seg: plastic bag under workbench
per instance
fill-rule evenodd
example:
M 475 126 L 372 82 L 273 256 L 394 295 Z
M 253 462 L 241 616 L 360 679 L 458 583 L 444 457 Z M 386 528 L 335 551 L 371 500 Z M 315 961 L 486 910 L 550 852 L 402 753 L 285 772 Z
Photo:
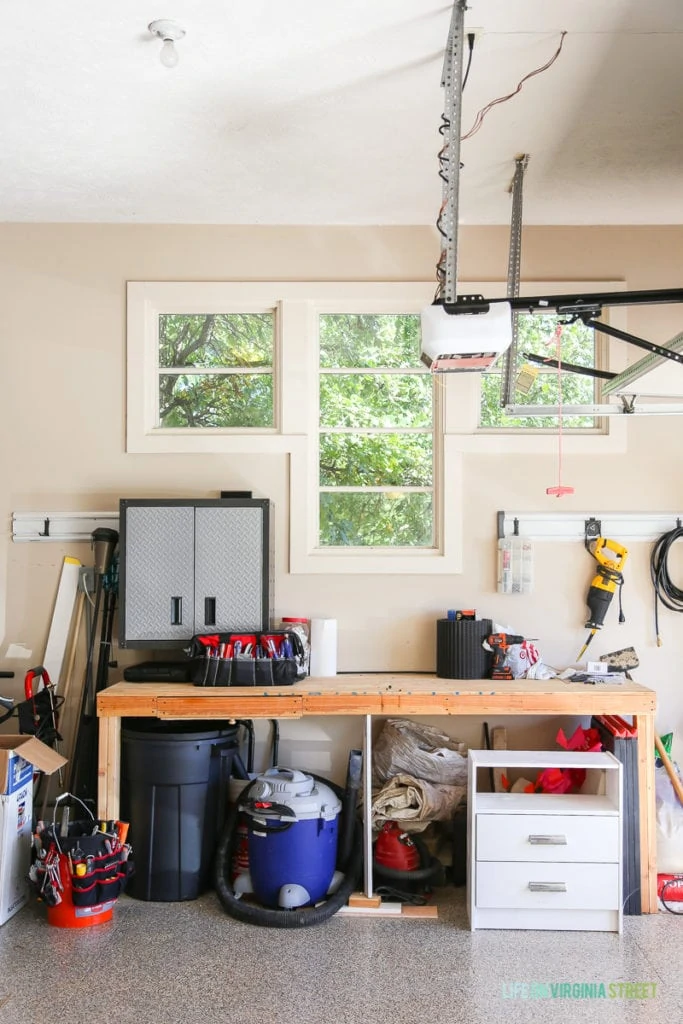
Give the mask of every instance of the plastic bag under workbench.
M 388 780 L 402 773 L 435 784 L 445 784 L 451 786 L 467 787 L 467 748 L 465 744 L 450 738 L 434 727 L 410 720 L 392 718 L 386 721 L 381 732 L 374 745 L 373 756 L 373 779 L 375 786 L 379 786 Z

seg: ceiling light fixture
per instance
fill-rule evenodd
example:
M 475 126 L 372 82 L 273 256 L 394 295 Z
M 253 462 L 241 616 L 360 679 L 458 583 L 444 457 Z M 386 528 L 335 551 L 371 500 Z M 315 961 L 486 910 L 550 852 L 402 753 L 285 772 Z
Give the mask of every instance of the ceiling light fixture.
M 159 19 L 151 22 L 148 26 L 149 32 L 161 39 L 163 43 L 160 53 L 160 61 L 166 67 L 174 67 L 178 64 L 179 56 L 175 46 L 175 42 L 183 38 L 186 34 L 185 30 L 176 23 L 167 19 Z

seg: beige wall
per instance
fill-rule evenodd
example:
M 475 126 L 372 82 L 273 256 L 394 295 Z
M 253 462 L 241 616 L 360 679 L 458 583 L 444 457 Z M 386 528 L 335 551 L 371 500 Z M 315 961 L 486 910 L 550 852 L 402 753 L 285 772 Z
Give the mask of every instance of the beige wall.
M 3 366 L 0 411 L 3 429 L 0 502 L 6 528 L 0 546 L 0 616 L 0 665 L 22 675 L 27 663 L 9 663 L 3 655 L 9 642 L 26 642 L 36 661 L 42 656 L 62 557 L 61 545 L 11 544 L 9 513 L 35 509 L 115 509 L 120 496 L 214 496 L 222 489 L 247 488 L 276 502 L 275 612 L 337 617 L 339 624 L 341 670 L 402 668 L 433 671 L 435 620 L 448 607 L 469 606 L 538 638 L 547 662 L 561 666 L 573 660 L 584 638 L 585 592 L 594 567 L 580 545 L 536 545 L 536 594 L 526 598 L 504 598 L 495 593 L 495 513 L 497 509 L 626 511 L 683 509 L 681 418 L 649 418 L 630 423 L 627 455 L 567 457 L 564 476 L 577 493 L 560 505 L 544 493 L 557 473 L 552 456 L 465 455 L 464 573 L 456 577 L 340 577 L 290 576 L 287 572 L 287 467 L 285 457 L 127 455 L 124 450 L 125 286 L 126 280 L 431 280 L 438 247 L 434 230 L 426 228 L 251 228 L 158 226 L 0 225 L 0 282 Z M 523 273 L 527 279 L 623 280 L 637 289 L 679 286 L 683 252 L 683 228 L 530 228 L 525 231 Z M 592 646 L 596 654 L 633 643 L 641 656 L 640 680 L 656 688 L 660 699 L 659 728 L 683 734 L 683 621 L 669 612 L 663 615 L 664 648 L 654 647 L 647 545 L 634 545 L 623 592 L 627 625 L 616 626 L 616 608 L 609 613 L 610 624 Z M 462 229 L 459 273 L 464 280 L 502 280 L 507 268 L 507 228 Z M 629 330 L 663 341 L 682 327 L 680 307 L 630 310 Z M 326 768 L 328 733 L 339 736 L 340 746 L 359 740 L 355 723 L 333 726 L 321 722 L 306 731 L 310 767 Z M 470 721 L 456 726 L 463 738 L 479 742 L 480 725 Z M 288 725 L 284 740 L 283 761 L 290 751 L 289 738 L 304 726 Z M 89 548 L 75 545 L 68 551 L 88 562 Z M 674 565 L 683 581 L 683 559 L 677 551 Z M 343 750 L 332 763 L 338 769 Z

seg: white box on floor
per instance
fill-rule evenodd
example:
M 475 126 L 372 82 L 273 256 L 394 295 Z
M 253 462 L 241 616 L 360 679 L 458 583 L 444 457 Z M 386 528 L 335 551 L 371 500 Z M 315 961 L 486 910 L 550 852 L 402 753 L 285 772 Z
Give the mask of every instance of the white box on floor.
M 27 902 L 29 890 L 28 883 L 32 835 L 32 801 L 34 768 L 50 775 L 65 763 L 66 759 L 34 737 L 18 735 L 1 735 L 0 740 L 0 926 L 10 918 Z

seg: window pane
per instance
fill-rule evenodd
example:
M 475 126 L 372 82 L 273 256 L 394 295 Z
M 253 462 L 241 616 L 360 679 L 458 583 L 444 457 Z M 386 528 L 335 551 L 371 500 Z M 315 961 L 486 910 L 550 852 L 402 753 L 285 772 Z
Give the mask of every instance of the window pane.
M 322 314 L 319 318 L 320 363 L 322 368 L 371 367 L 403 368 L 421 366 L 420 355 L 421 339 L 419 314 Z
M 523 362 L 522 353 L 529 352 L 557 359 L 557 345 L 556 328 L 561 325 L 560 350 L 562 360 L 580 365 L 594 366 L 594 330 L 580 322 L 572 324 L 561 324 L 563 317 L 525 314 L 518 318 L 518 349 L 520 361 Z
M 324 546 L 433 547 L 432 518 L 432 495 L 428 493 L 398 494 L 381 494 L 321 493 L 320 498 L 320 544 Z
M 518 370 L 525 362 L 524 353 L 529 352 L 557 359 L 557 326 L 561 325 L 560 354 L 562 360 L 584 366 L 595 366 L 595 331 L 580 322 L 572 324 L 560 324 L 563 318 L 552 315 L 543 316 L 525 314 L 520 316 L 518 322 Z M 558 417 L 531 417 L 511 418 L 506 416 L 500 405 L 501 391 L 501 373 L 495 371 L 481 375 L 481 427 L 512 429 L 538 428 L 553 429 L 558 425 Z M 512 400 L 514 404 L 559 404 L 558 374 L 556 370 L 541 368 L 529 393 L 516 392 Z M 562 404 L 590 404 L 596 401 L 595 382 L 593 378 L 572 373 L 562 373 Z M 595 428 L 595 418 L 590 416 L 563 417 L 563 426 L 575 429 Z
M 432 467 L 432 433 L 413 435 L 365 435 L 320 433 L 320 486 L 431 486 L 433 474 Z
M 271 366 L 273 362 L 274 340 L 274 314 L 232 313 L 228 314 L 164 314 L 159 316 L 159 366 L 164 367 L 242 367 Z
M 505 415 L 504 410 L 500 407 L 501 387 L 501 375 L 498 373 L 482 374 L 482 416 L 481 425 L 486 427 L 521 428 L 541 428 L 552 429 L 558 427 L 558 417 L 533 417 L 511 418 Z M 542 372 L 538 376 L 529 393 L 525 395 L 517 395 L 514 400 L 516 404 L 539 404 L 556 405 L 559 400 L 558 373 Z M 574 374 L 562 373 L 562 404 L 590 404 L 594 402 L 594 387 L 592 379 Z M 595 418 L 590 416 L 563 416 L 563 428 L 591 428 L 595 426 Z
M 252 427 L 269 428 L 274 426 L 273 395 L 273 379 L 271 374 L 171 375 L 162 373 L 159 378 L 159 426 L 203 428 L 212 427 Z
M 320 422 L 322 426 L 345 427 L 432 427 L 432 379 L 430 375 L 412 376 L 386 375 L 343 374 L 339 375 L 323 375 L 320 379 Z

